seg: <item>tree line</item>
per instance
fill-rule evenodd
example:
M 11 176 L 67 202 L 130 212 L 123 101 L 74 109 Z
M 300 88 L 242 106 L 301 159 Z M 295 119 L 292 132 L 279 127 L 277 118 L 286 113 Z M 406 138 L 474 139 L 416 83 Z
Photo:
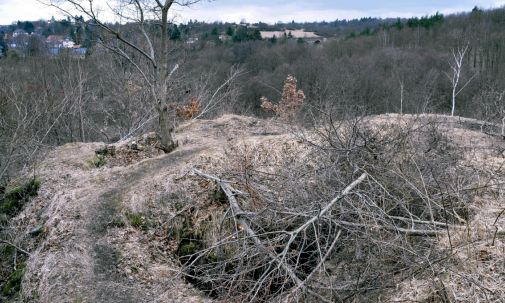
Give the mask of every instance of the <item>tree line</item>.
M 201 117 L 211 117 L 227 112 L 250 115 L 269 116 L 261 107 L 261 96 L 276 101 L 281 94 L 280 90 L 287 75 L 294 75 L 306 98 L 298 121 L 305 122 L 323 112 L 341 115 L 356 110 L 362 113 L 379 114 L 388 112 L 417 113 L 451 113 L 454 88 L 451 77 L 454 50 L 467 47 L 461 62 L 460 78 L 455 101 L 455 114 L 499 123 L 504 115 L 503 95 L 505 91 L 505 42 L 502 37 L 505 20 L 505 9 L 485 11 L 476 9 L 469 13 L 446 16 L 437 15 L 418 20 L 417 27 L 407 20 L 401 21 L 407 26 L 378 26 L 369 34 L 350 38 L 342 36 L 317 45 L 286 37 L 274 40 L 262 40 L 246 37 L 257 37 L 257 30 L 244 27 L 232 28 L 227 24 L 224 34 L 232 37 L 231 43 L 187 43 L 178 39 L 173 26 L 167 25 L 169 62 L 166 70 L 176 69 L 177 77 L 170 79 L 170 88 L 163 100 L 171 104 L 187 104 L 191 99 L 205 104 L 216 101 L 215 91 L 224 96 L 218 104 L 203 107 L 208 109 Z M 95 29 L 93 33 L 99 42 L 83 60 L 64 55 L 41 61 L 39 53 L 33 52 L 21 57 L 16 56 L 0 58 L 0 120 L 1 146 L 0 171 L 4 177 L 18 170 L 18 166 L 35 156 L 40 149 L 75 141 L 116 141 L 128 135 L 156 129 L 156 107 L 141 70 L 130 64 L 133 59 L 141 66 L 147 66 L 149 59 L 126 49 L 108 36 Z M 131 25 L 110 25 L 110 29 L 120 31 L 124 38 L 144 46 L 142 35 Z M 155 33 L 158 25 L 145 22 L 146 33 Z M 210 35 L 214 37 L 221 32 L 209 23 Z M 234 75 L 232 83 L 226 81 L 237 67 L 243 72 Z M 157 51 L 162 46 L 154 42 L 153 49 Z M 128 56 L 116 56 L 122 52 Z

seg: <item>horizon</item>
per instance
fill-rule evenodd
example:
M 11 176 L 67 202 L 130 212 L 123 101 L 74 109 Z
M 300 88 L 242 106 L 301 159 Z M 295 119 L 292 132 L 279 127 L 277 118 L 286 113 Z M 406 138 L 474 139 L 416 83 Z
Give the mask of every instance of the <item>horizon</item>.
M 369 17 L 382 19 L 420 17 L 434 14 L 438 12 L 447 15 L 468 12 L 476 6 L 483 9 L 502 8 L 505 4 L 505 0 L 455 1 L 451 0 L 437 1 L 433 0 L 415 1 L 403 1 L 395 0 L 378 4 L 370 0 L 365 0 L 354 3 L 339 3 L 344 1 L 318 0 L 309 3 L 299 0 L 291 1 L 288 5 L 278 0 L 267 1 L 263 0 L 248 1 L 228 0 L 219 0 L 199 3 L 189 8 L 177 8 L 173 17 L 176 23 L 186 23 L 191 20 L 209 23 L 220 22 L 238 23 L 242 22 L 253 23 L 263 22 L 269 24 L 295 22 L 299 23 L 357 19 Z M 54 9 L 46 7 L 36 0 L 27 0 L 22 2 L 14 0 L 0 0 L 0 25 L 10 25 L 19 21 L 28 21 L 49 20 L 53 17 L 59 20 L 67 17 Z

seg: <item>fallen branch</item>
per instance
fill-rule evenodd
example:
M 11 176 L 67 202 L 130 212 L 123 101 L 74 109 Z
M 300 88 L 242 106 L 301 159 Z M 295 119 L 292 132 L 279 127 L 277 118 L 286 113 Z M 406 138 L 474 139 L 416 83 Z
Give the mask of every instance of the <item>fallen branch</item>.
M 290 296 L 294 294 L 308 282 L 313 276 L 323 265 L 326 262 L 334 248 L 341 234 L 341 230 L 339 230 L 334 240 L 330 246 L 324 257 L 322 257 L 319 263 L 305 279 L 302 283 L 301 285 L 297 285 L 290 293 L 286 298 L 287 303 L 290 297 Z
M 368 175 L 367 173 L 363 173 L 361 176 L 345 188 L 340 195 L 335 198 L 329 203 L 316 215 L 311 218 L 298 228 L 290 233 L 290 238 L 283 251 L 281 255 L 284 260 L 288 252 L 291 245 L 298 235 L 298 234 L 304 230 L 309 226 L 318 220 L 323 216 L 339 201 L 350 193 L 355 187 L 361 183 L 366 179 Z
M 316 215 L 311 218 L 294 231 L 289 233 L 291 237 L 279 257 L 274 251 L 263 244 L 254 230 L 250 226 L 249 222 L 245 219 L 236 215 L 245 213 L 239 205 L 235 195 L 242 193 L 229 186 L 231 182 L 222 180 L 214 176 L 209 175 L 194 169 L 195 174 L 214 181 L 218 183 L 228 199 L 231 211 L 237 217 L 237 221 L 245 232 L 261 250 L 262 250 L 288 274 L 289 278 L 296 284 L 296 290 L 303 289 L 320 300 L 326 302 L 332 302 L 304 286 L 306 282 L 312 277 L 314 272 L 320 267 L 333 248 L 340 235 L 340 230 L 332 244 L 331 248 L 316 267 L 303 282 L 296 274 L 295 270 L 284 260 L 291 245 L 300 232 L 302 232 L 324 215 L 339 201 L 351 193 L 352 190 L 366 179 L 367 175 L 366 173 L 363 174 L 343 190 L 341 194 L 334 199 Z
M 237 221 L 241 226 L 246 233 L 254 242 L 259 247 L 264 251 L 282 268 L 283 268 L 296 285 L 302 285 L 302 281 L 297 277 L 293 269 L 287 264 L 283 261 L 278 258 L 274 251 L 266 247 L 261 241 L 248 222 L 243 218 L 238 217 Z M 197 170 L 195 170 L 195 173 L 200 176 L 217 182 L 220 186 L 227 197 L 233 214 L 244 213 L 240 207 L 235 197 L 237 192 L 229 184 L 230 182 L 225 181 L 213 176 L 204 173 Z
M 0 243 L 3 243 L 9 245 L 13 247 L 17 250 L 25 254 L 30 257 L 32 255 L 29 252 L 10 242 L 5 240 L 0 240 Z

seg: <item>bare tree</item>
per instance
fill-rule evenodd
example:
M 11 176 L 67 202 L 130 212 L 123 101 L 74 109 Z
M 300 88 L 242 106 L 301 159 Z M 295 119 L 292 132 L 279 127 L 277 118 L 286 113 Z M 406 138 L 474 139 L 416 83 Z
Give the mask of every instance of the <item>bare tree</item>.
M 104 33 L 104 46 L 116 54 L 124 58 L 140 73 L 148 88 L 154 105 L 159 116 L 159 123 L 161 143 L 161 148 L 166 152 L 170 152 L 178 146 L 173 137 L 174 125 L 173 121 L 170 117 L 171 110 L 169 106 L 173 79 L 180 65 L 176 62 L 171 62 L 168 45 L 169 19 L 169 13 L 175 5 L 188 7 L 202 0 L 150 0 L 146 1 L 136 0 L 121 1 L 117 0 L 106 2 L 110 12 L 123 23 L 128 23 L 128 28 L 132 28 L 137 36 L 133 36 L 123 29 L 107 22 L 104 18 L 99 7 L 91 0 L 51 0 L 47 4 L 57 8 L 72 17 L 77 13 L 83 15 L 87 18 L 90 25 L 95 26 Z
M 476 74 L 474 74 L 460 89 L 458 86 L 461 78 L 461 74 L 463 65 L 463 61 L 469 47 L 469 42 L 463 47 L 458 47 L 456 50 L 452 48 L 452 57 L 449 61 L 450 69 L 451 67 L 451 72 L 446 74 L 449 79 L 451 83 L 452 89 L 452 105 L 451 116 L 454 116 L 455 112 L 456 100 L 457 95 L 469 84 Z
M 401 69 L 400 56 L 401 54 L 397 52 L 392 53 L 393 59 L 393 77 L 398 81 L 400 92 L 400 114 L 403 114 L 404 106 L 404 100 L 405 78 L 405 70 Z
M 484 122 L 480 130 L 484 131 L 485 126 L 493 126 L 502 129 L 497 131 L 501 133 L 501 135 L 505 140 L 505 105 L 504 101 L 505 91 L 491 84 L 474 97 L 473 103 L 480 106 L 477 108 L 480 112 L 477 115 L 478 119 L 484 121 Z

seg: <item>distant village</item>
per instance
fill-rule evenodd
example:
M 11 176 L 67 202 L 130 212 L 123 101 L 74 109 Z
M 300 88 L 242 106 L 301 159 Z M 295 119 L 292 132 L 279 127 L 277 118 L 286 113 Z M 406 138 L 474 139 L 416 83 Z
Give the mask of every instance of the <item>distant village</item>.
M 46 43 L 45 45 L 49 54 L 54 55 L 59 55 L 63 51 L 69 51 L 73 55 L 80 57 L 85 56 L 87 48 L 75 43 L 69 36 L 55 35 L 50 35 L 45 37 L 36 33 L 29 33 L 22 29 L 16 29 L 11 36 L 7 35 L 6 41 L 8 41 L 7 45 L 9 49 L 18 49 L 24 51 L 28 49 L 30 45 L 30 39 L 39 39 Z
M 53 17 L 51 20 L 27 21 L 19 21 L 10 25 L 0 26 L 0 56 L 6 55 L 8 51 L 16 55 L 34 54 L 56 56 L 63 54 L 78 58 L 84 58 L 88 53 L 91 47 L 96 47 L 97 37 L 84 25 L 82 18 L 74 20 L 69 19 L 57 20 Z M 173 25 L 169 34 L 171 40 L 179 40 L 190 45 L 212 46 L 217 44 L 239 42 L 250 40 L 269 40 L 274 42 L 278 39 L 294 39 L 301 43 L 318 44 L 327 40 L 313 32 L 297 29 L 269 30 L 259 29 L 257 25 L 244 23 L 219 25 L 200 23 L 192 23 L 188 25 Z
M 83 45 L 85 39 L 85 29 L 77 23 L 69 20 L 56 20 L 53 18 L 50 20 L 41 20 L 32 22 L 28 21 L 19 21 L 13 24 L 4 26 L 0 26 L 0 55 L 5 55 L 9 50 L 16 55 L 31 54 L 45 54 L 55 56 L 65 53 L 75 57 L 84 58 L 89 48 Z

